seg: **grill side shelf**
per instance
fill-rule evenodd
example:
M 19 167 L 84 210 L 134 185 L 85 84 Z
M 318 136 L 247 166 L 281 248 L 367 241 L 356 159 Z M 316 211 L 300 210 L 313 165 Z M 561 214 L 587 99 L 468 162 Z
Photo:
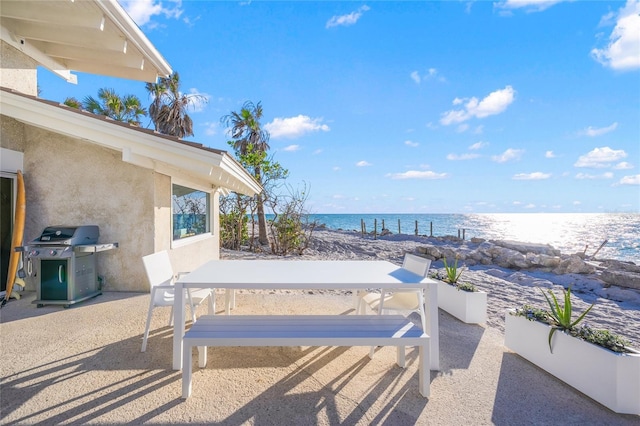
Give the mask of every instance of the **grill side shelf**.
M 94 253 L 106 251 L 114 249 L 118 247 L 119 243 L 114 243 L 97 244 L 85 245 L 80 245 L 74 246 L 74 251 L 81 253 Z

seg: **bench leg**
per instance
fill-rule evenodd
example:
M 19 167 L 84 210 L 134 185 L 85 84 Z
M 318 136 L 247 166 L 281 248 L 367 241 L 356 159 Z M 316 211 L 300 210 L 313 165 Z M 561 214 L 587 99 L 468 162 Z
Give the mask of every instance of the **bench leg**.
M 402 368 L 405 368 L 406 365 L 405 348 L 404 346 L 398 346 L 397 349 L 397 365 Z
M 182 378 L 182 398 L 185 399 L 189 397 L 191 393 L 192 387 L 192 346 L 188 345 L 187 343 L 183 343 L 183 355 Z
M 198 346 L 198 364 L 200 368 L 205 368 L 207 363 L 207 346 Z
M 429 340 L 424 344 L 419 346 L 419 390 L 422 396 L 426 397 L 430 397 L 430 347 Z

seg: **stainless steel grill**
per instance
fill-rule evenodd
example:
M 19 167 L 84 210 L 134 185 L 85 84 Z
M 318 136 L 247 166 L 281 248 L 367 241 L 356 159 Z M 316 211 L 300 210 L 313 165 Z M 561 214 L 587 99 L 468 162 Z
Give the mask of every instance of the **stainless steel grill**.
M 83 301 L 101 294 L 101 290 L 96 269 L 96 254 L 105 251 L 118 247 L 118 243 L 110 243 L 98 244 L 99 234 L 99 226 L 91 225 L 84 226 L 54 226 L 46 227 L 39 237 L 30 242 L 27 246 L 23 247 L 27 264 L 27 273 L 36 279 L 37 298 L 33 303 L 40 307 L 46 304 L 58 304 L 67 307 L 72 304 Z

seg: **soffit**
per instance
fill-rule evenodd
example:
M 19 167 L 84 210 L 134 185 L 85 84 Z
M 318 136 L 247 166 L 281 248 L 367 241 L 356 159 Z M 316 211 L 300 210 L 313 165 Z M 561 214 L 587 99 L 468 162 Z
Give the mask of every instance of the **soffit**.
M 119 4 L 114 0 L 55 0 L 51 1 L 13 0 L 1 0 L 0 6 L 1 39 L 27 54 L 47 68 L 71 82 L 75 82 L 76 76 L 70 73 L 75 71 L 149 82 L 155 82 L 158 76 L 168 76 L 172 71 L 169 65 Z

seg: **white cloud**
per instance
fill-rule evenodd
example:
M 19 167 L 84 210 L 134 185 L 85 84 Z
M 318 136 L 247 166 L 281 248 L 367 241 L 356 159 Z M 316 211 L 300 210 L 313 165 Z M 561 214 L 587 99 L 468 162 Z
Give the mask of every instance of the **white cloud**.
M 161 1 L 151 0 L 118 0 L 129 16 L 135 21 L 138 26 L 143 26 L 150 22 L 153 16 L 159 15 L 163 15 L 167 18 L 173 18 L 177 19 L 183 14 L 182 6 L 182 2 L 179 0 L 171 2 L 173 7 L 166 8 Z
M 572 204 L 578 206 L 576 205 L 580 205 L 583 203 L 580 201 L 573 201 Z
M 586 129 L 581 132 L 581 134 L 591 137 L 593 137 L 600 136 L 615 130 L 617 128 L 618 124 L 619 123 L 615 122 L 609 126 L 601 128 L 595 128 L 591 126 L 587 127 Z
M 504 0 L 495 4 L 494 4 L 497 8 L 510 10 L 524 8 L 528 12 L 535 12 L 542 11 L 552 6 L 566 0 Z
M 588 153 L 579 157 L 577 161 L 574 165 L 576 167 L 602 168 L 611 166 L 611 164 L 628 156 L 624 150 L 613 150 L 609 147 L 603 147 L 601 148 L 596 148 Z
M 364 160 L 357 162 L 356 165 L 358 167 L 364 167 L 371 166 L 372 164 Z
M 485 147 L 489 145 L 487 142 L 484 142 L 480 141 L 471 145 L 468 149 L 471 150 L 478 150 Z
M 628 176 L 624 176 L 619 182 L 619 184 L 624 185 L 640 185 L 640 173 L 636 175 Z
M 456 132 L 461 133 L 462 133 L 468 130 L 469 129 L 469 125 L 465 123 L 461 124 L 457 127 Z
M 595 59 L 603 65 L 611 68 L 615 70 L 630 70 L 640 68 L 640 1 L 636 0 L 628 0 L 625 6 L 618 11 L 616 24 L 612 32 L 609 37 L 609 42 L 607 46 L 601 49 L 596 48 L 592 49 L 591 54 Z M 609 20 L 610 15 L 605 15 L 602 20 Z
M 300 146 L 295 144 L 293 144 L 284 148 L 284 151 L 288 152 L 292 152 L 300 150 Z
M 514 101 L 516 91 L 509 85 L 503 89 L 497 90 L 491 93 L 481 100 L 475 97 L 473 97 L 464 103 L 464 109 L 448 111 L 442 114 L 440 121 L 441 125 L 449 125 L 466 121 L 474 117 L 479 118 L 483 118 L 504 112 L 509 105 Z M 452 104 L 457 105 L 461 104 L 465 101 L 459 98 L 455 98 Z
M 340 171 L 341 169 L 341 167 L 337 166 L 335 166 L 331 169 L 334 171 Z
M 275 118 L 271 123 L 267 123 L 264 127 L 270 134 L 273 139 L 282 138 L 297 138 L 302 136 L 307 133 L 321 131 L 329 131 L 330 129 L 328 125 L 322 123 L 323 118 L 310 118 L 309 116 L 299 115 L 295 117 L 285 118 Z
M 524 150 L 508 148 L 506 151 L 499 155 L 492 156 L 492 160 L 496 162 L 501 163 L 507 162 L 512 160 L 516 160 L 520 159 L 524 152 Z
M 409 140 L 407 140 L 403 143 L 406 145 L 412 147 L 418 147 L 420 143 Z
M 600 175 L 593 175 L 585 173 L 579 173 L 574 177 L 577 179 L 584 180 L 589 179 L 587 180 L 602 179 L 612 179 L 613 177 L 613 173 L 609 172 L 607 172 Z
M 206 127 L 205 132 L 206 135 L 211 136 L 218 134 L 220 127 L 219 123 L 217 122 L 208 122 L 204 123 Z
M 322 153 L 324 151 L 321 149 L 317 149 L 311 154 L 315 155 L 318 155 Z
M 436 173 L 432 171 L 416 171 L 414 170 L 401 173 L 392 173 L 385 175 L 395 180 L 416 179 L 443 179 L 449 176 L 447 173 Z
M 480 157 L 480 154 L 467 153 L 465 154 L 459 154 L 461 155 L 455 154 L 448 154 L 446 157 L 447 160 L 453 160 L 451 161 L 462 160 L 469 160 L 474 159 Z
M 550 150 L 545 152 L 545 158 L 555 158 L 556 156 L 554 152 Z
M 434 79 L 441 82 L 445 82 L 447 80 L 443 77 L 439 76 L 438 70 L 435 68 L 429 68 L 425 74 L 421 74 L 418 70 L 411 72 L 410 76 L 413 81 L 419 84 L 423 81 Z
M 551 174 L 549 173 L 535 172 L 531 173 L 522 173 L 514 175 L 512 179 L 517 180 L 545 180 L 550 178 Z
M 528 204 L 523 208 L 529 209 L 532 209 L 536 207 L 536 205 L 532 203 L 530 203 Z
M 626 170 L 634 168 L 635 167 L 631 164 L 627 162 L 621 162 L 612 167 L 614 168 L 612 169 L 619 170 Z
M 370 9 L 368 6 L 364 5 L 349 14 L 332 16 L 326 24 L 326 28 L 329 28 L 339 26 L 349 26 L 354 24 L 361 18 L 362 14 Z

